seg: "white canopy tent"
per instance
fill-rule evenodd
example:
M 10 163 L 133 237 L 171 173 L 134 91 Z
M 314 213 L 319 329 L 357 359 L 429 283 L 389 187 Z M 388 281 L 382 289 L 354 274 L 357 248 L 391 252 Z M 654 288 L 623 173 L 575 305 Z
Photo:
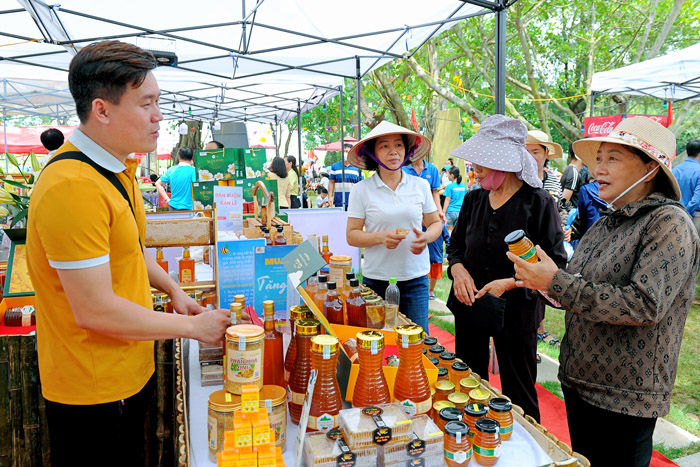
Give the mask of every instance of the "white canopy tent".
M 700 99 L 700 42 L 690 47 L 642 62 L 613 70 L 593 74 L 591 90 L 594 96 L 605 94 L 624 94 L 646 96 L 667 100 L 679 101 Z

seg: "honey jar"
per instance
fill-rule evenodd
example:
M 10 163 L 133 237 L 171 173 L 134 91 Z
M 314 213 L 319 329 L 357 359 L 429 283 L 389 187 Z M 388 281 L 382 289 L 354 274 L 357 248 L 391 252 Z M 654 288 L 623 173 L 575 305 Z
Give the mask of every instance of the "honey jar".
M 470 398 L 466 394 L 459 392 L 454 392 L 449 394 L 447 400 L 451 402 L 458 408 L 463 411 Z
M 470 428 L 470 435 L 473 436 L 475 431 L 475 424 L 476 420 L 486 416 L 490 409 L 486 405 L 479 403 L 468 403 L 464 408 L 464 420 Z
M 474 459 L 481 465 L 488 466 L 493 465 L 499 460 L 501 452 L 501 440 L 499 432 L 500 427 L 498 422 L 490 418 L 480 418 L 475 423 L 475 432 L 473 440 L 473 449 Z
M 226 348 L 224 374 L 224 384 L 226 391 L 237 395 L 241 394 L 242 385 L 251 384 L 257 386 L 259 390 L 263 388 L 264 338 L 264 328 L 254 325 L 235 325 L 229 327 L 226 332 Z
M 438 423 L 439 413 L 442 409 L 450 407 L 454 407 L 453 403 L 446 400 L 441 400 L 443 401 L 435 401 L 432 408 L 431 417 L 437 426 Z
M 473 375 L 466 378 L 460 379 L 460 384 L 461 392 L 469 395 L 470 391 L 479 387 L 479 381 L 473 377 Z
M 452 363 L 456 361 L 456 356 L 453 352 L 444 351 L 439 355 L 440 365 L 448 369 L 451 367 Z
M 462 421 L 463 414 L 461 410 L 455 407 L 447 407 L 440 410 L 438 415 L 436 424 L 444 434 L 446 423 L 453 421 Z
M 471 372 L 470 367 L 466 363 L 459 361 L 454 361 L 451 365 L 449 369 L 450 376 L 449 377 L 452 382 L 458 387 L 460 386 L 460 381 L 464 378 L 469 377 Z
M 468 435 L 469 429 L 467 425 L 460 421 L 450 421 L 445 425 L 444 449 L 445 464 L 449 467 L 466 466 L 472 458 L 472 446 Z
M 449 381 L 449 374 L 447 368 L 445 368 L 441 366 L 437 366 L 438 372 L 438 381 L 442 380 Z
M 439 364 L 439 359 L 431 356 L 429 356 L 428 359 L 433 365 L 437 367 Z
M 436 344 L 428 348 L 428 355 L 435 358 L 439 359 L 440 354 L 445 351 L 444 347 L 438 344 Z
M 488 405 L 490 410 L 489 411 L 487 417 L 499 422 L 500 428 L 499 432 L 502 440 L 505 441 L 509 439 L 513 430 L 513 425 L 512 404 L 507 398 L 494 398 L 489 401 Z
M 454 393 L 455 389 L 455 384 L 446 379 L 444 380 L 438 380 L 435 385 L 436 394 L 435 395 L 435 401 L 441 401 L 448 400 L 448 396 L 453 393 Z
M 438 342 L 437 338 L 430 336 L 426 336 L 424 339 L 424 348 L 427 350 L 434 345 L 438 344 Z
M 472 389 L 469 393 L 470 403 L 473 402 L 487 404 L 489 399 L 490 399 L 490 395 L 488 391 L 478 388 Z

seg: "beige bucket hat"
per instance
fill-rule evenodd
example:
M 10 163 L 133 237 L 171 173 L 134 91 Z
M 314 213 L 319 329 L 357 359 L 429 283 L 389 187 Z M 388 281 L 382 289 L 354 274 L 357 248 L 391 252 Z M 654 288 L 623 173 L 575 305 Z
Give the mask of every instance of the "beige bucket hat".
M 619 123 L 607 137 L 596 137 L 579 140 L 573 143 L 573 149 L 576 155 L 581 158 L 591 171 L 595 170 L 597 153 L 601 144 L 605 142 L 614 143 L 635 148 L 642 151 L 658 163 L 666 176 L 673 191 L 673 199 L 678 201 L 682 198 L 679 186 L 672 172 L 671 159 L 675 157 L 676 139 L 672 132 L 660 124 L 646 117 L 639 116 L 626 119 Z
M 527 132 L 526 144 L 538 144 L 547 148 L 547 159 L 557 159 L 563 157 L 563 151 L 562 146 L 557 143 L 551 141 L 549 136 L 544 132 L 540 130 L 531 130 Z
M 404 134 L 408 136 L 408 148 L 406 148 L 406 156 L 412 163 L 422 159 L 429 154 L 431 147 L 431 143 L 429 139 L 423 136 L 418 133 L 387 121 L 382 121 L 363 138 L 354 145 L 347 154 L 347 159 L 350 164 L 358 168 L 363 169 L 367 168 L 365 161 L 367 157 L 374 158 L 374 155 L 369 152 L 364 146 L 367 141 L 374 139 L 380 136 L 391 134 Z

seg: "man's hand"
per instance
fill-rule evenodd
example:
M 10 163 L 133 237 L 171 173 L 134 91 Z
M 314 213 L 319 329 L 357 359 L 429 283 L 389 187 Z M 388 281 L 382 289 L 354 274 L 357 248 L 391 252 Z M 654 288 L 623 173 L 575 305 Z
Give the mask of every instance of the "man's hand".
M 181 289 L 178 290 L 171 298 L 175 312 L 185 315 L 197 315 L 207 310 L 201 306 Z
M 571 241 L 572 228 L 570 227 L 565 229 L 564 230 L 564 240 L 568 242 L 572 242 Z
M 463 303 L 470 306 L 474 303 L 475 296 L 478 292 L 472 277 L 466 269 L 461 263 L 457 263 L 452 266 L 450 270 L 453 277 L 453 288 L 456 298 Z
M 230 312 L 222 309 L 216 310 L 209 310 L 199 314 L 192 318 L 193 338 L 208 344 L 217 344 L 223 341 L 227 327 L 230 325 Z
M 540 246 L 536 246 L 536 251 L 540 261 L 537 263 L 530 263 L 524 260 L 510 252 L 506 252 L 507 256 L 514 264 L 516 276 L 516 287 L 525 287 L 535 290 L 547 290 L 554 276 L 559 268 L 556 264 L 544 251 Z
M 480 290 L 478 292 L 475 298 L 476 299 L 483 297 L 486 293 L 490 293 L 497 297 L 501 297 L 503 293 L 507 292 L 515 287 L 515 280 L 511 278 L 507 278 L 505 279 L 495 280 L 487 284 Z
M 411 243 L 411 249 L 410 247 L 411 252 L 415 255 L 421 254 L 427 245 L 428 243 L 427 236 L 427 232 L 422 232 L 413 227 L 413 231 L 417 238 Z
M 439 217 L 443 224 L 447 223 L 446 222 L 446 215 L 445 213 L 441 208 L 438 212 Z
M 388 249 L 393 249 L 397 248 L 401 241 L 406 238 L 406 234 L 400 233 L 396 230 L 388 230 L 380 233 L 382 236 L 382 244 Z

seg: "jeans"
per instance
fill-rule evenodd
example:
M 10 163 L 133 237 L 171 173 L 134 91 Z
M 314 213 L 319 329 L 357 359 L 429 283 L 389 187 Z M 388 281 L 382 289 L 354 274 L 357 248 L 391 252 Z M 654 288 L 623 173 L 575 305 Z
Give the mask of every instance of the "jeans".
M 596 407 L 583 400 L 573 388 L 562 385 L 567 414 L 567 418 L 573 450 L 587 457 L 593 466 L 603 466 L 608 465 L 638 467 L 649 465 L 653 450 L 652 436 L 657 419 L 637 417 L 618 413 Z M 609 444 L 614 441 L 614 448 Z
M 419 325 L 428 333 L 429 282 L 427 275 L 410 280 L 397 282 L 400 293 L 399 311 L 414 323 Z M 371 279 L 367 277 L 363 277 L 363 284 L 375 291 L 380 296 L 384 298 L 386 289 L 389 285 L 389 281 Z

